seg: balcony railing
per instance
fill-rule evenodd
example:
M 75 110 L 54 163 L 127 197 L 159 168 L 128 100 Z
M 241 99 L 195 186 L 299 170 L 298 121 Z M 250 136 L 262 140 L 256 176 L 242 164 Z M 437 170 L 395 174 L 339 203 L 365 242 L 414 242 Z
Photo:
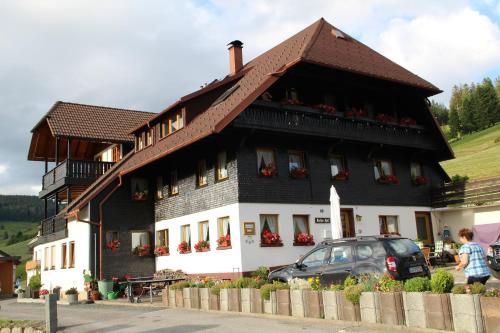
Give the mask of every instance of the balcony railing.
M 432 199 L 434 207 L 444 207 L 449 206 L 456 207 L 477 206 L 481 206 L 500 202 L 500 177 L 496 177 L 481 180 L 447 184 L 440 188 L 434 189 Z
M 46 236 L 60 232 L 66 231 L 66 221 L 63 216 L 57 216 L 56 214 L 56 216 L 46 219 L 41 222 L 41 236 Z
M 43 185 L 42 190 L 47 190 L 52 186 L 60 182 L 64 182 L 65 179 L 69 179 L 79 181 L 93 181 L 102 175 L 113 166 L 113 162 L 86 161 L 76 160 L 72 160 L 70 159 L 63 162 L 47 173 L 43 177 Z
M 311 107 L 301 106 L 282 106 L 276 103 L 258 101 L 249 107 L 235 119 L 234 125 L 238 127 L 245 127 L 317 136 L 336 138 L 357 141 L 433 150 L 438 148 L 432 135 L 423 126 L 402 126 L 394 124 L 383 124 L 371 119 L 364 118 L 360 119 L 345 118 L 342 113 L 330 114 Z

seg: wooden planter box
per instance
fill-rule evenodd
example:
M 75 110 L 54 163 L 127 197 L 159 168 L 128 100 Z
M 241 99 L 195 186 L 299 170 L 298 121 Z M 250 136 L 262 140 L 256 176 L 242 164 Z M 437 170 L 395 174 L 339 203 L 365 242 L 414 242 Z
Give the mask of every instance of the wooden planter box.
M 360 299 L 360 316 L 362 322 L 375 323 L 380 323 L 382 322 L 381 318 L 380 309 L 379 293 L 373 292 L 362 292 Z M 326 317 L 326 312 L 325 315 Z
M 277 312 L 276 292 L 272 291 L 270 294 L 270 299 L 268 300 L 263 299 L 263 305 L 264 313 L 269 314 L 276 314 Z
M 290 290 L 286 289 L 282 289 L 284 290 L 277 290 L 276 292 L 277 308 L 277 314 L 286 316 L 290 316 L 291 314 L 291 307 Z
M 175 290 L 169 289 L 168 292 L 168 296 L 169 302 L 168 300 L 169 307 L 174 308 L 176 307 L 176 294 Z
M 379 296 L 380 307 L 379 305 L 381 322 L 384 324 L 395 325 L 405 325 L 404 309 L 402 296 L 401 292 L 388 292 L 386 293 L 379 293 L 378 298 Z
M 200 292 L 199 288 L 193 287 L 195 288 L 190 288 L 191 294 L 191 308 L 194 309 L 199 309 L 201 308 L 200 299 Z
M 485 332 L 489 333 L 498 332 L 500 331 L 500 299 L 492 297 L 480 297 L 481 310 L 484 323 Z
M 183 296 L 183 290 L 176 289 L 175 292 L 175 307 L 180 308 L 184 307 Z
M 169 306 L 169 289 L 167 285 L 162 291 L 162 304 L 167 307 Z
M 219 295 L 215 295 L 210 292 L 209 293 L 209 308 L 210 310 L 219 311 L 220 309 L 220 297 Z
M 338 293 L 334 291 L 323 291 L 322 293 L 324 318 L 326 319 L 335 320 L 339 320 L 340 318 L 340 314 L 339 314 L 341 310 L 339 306 L 338 297 Z
M 260 293 L 260 289 L 251 289 L 251 307 L 250 309 L 251 313 L 263 313 L 263 301 Z
M 314 318 L 324 318 L 323 307 L 322 296 L 321 292 L 312 290 L 303 290 L 304 308 L 305 317 Z
M 210 289 L 208 288 L 201 288 L 199 289 L 200 299 L 200 308 L 205 311 L 210 310 Z
M 292 316 L 297 317 L 305 317 L 304 305 L 303 290 L 290 290 L 291 306 L 291 312 Z
M 428 328 L 443 330 L 453 330 L 453 319 L 452 315 L 450 299 L 449 294 L 440 294 L 424 293 L 424 305 L 426 317 L 427 327 Z
M 251 313 L 252 292 L 252 289 L 250 288 L 245 288 L 241 289 L 241 312 L 246 313 Z
M 343 291 L 339 291 L 341 292 L 335 292 L 339 294 L 338 295 L 337 300 L 341 310 L 340 313 L 340 320 L 351 321 L 361 321 L 360 309 L 360 305 L 358 304 L 354 304 L 350 301 L 346 299 Z
M 405 314 L 405 318 L 406 326 L 410 327 L 427 328 L 426 314 L 425 310 L 424 299 L 424 293 L 420 292 L 403 292 L 402 295 L 404 307 Z
M 220 289 L 220 293 L 219 297 L 220 303 L 220 311 L 229 311 L 229 296 L 228 289 Z
M 484 329 L 483 320 L 481 311 L 480 296 L 478 295 L 456 294 L 450 294 L 450 300 L 452 311 L 454 330 L 460 332 L 483 333 Z M 499 311 L 498 307 L 500 303 L 497 306 L 496 311 Z
M 184 288 L 183 291 L 183 307 L 188 309 L 191 308 L 191 288 Z
M 228 302 L 229 300 L 228 306 L 228 310 L 234 312 L 241 312 L 241 295 L 240 290 L 242 289 L 236 288 L 230 288 L 232 289 L 228 289 Z

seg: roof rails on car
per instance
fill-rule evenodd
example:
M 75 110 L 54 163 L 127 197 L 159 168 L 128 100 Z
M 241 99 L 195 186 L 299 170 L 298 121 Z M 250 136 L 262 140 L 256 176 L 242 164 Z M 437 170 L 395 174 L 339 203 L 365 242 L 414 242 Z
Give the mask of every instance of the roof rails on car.
M 402 237 L 398 235 L 388 234 L 381 234 L 383 235 L 367 236 L 362 236 L 350 237 L 335 239 L 329 238 L 324 238 L 324 240 L 320 243 L 323 244 L 329 244 L 342 242 L 351 241 L 359 241 L 376 240 L 386 238 L 400 238 Z

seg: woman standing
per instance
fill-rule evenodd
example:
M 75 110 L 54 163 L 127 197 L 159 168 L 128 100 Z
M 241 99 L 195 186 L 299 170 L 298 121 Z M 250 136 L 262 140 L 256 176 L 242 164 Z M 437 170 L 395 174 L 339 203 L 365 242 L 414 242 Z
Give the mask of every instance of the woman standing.
M 461 243 L 463 243 L 459 251 L 460 258 L 460 262 L 456 267 L 457 272 L 463 269 L 466 277 L 467 277 L 467 284 L 473 284 L 474 282 L 478 282 L 485 284 L 490 277 L 490 273 L 487 264 L 486 264 L 484 251 L 478 243 L 472 242 L 473 236 L 473 232 L 469 229 L 464 228 L 460 230 L 458 234 Z

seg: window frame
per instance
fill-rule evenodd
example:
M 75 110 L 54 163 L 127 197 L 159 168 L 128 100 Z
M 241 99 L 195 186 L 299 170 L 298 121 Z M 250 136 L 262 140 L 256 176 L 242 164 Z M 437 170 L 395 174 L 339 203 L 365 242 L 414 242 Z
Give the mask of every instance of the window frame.
M 209 221 L 207 220 L 202 221 L 198 222 L 198 241 L 206 241 L 210 243 L 210 232 Z M 207 227 L 208 236 L 206 240 L 202 238 L 203 234 L 203 225 L 206 225 Z
M 50 254 L 49 248 L 48 246 L 44 248 L 44 271 L 48 271 L 50 268 L 50 259 L 49 252 Z
M 180 226 L 181 230 L 181 239 L 180 237 L 181 242 L 185 242 L 184 241 L 188 242 L 189 251 L 187 252 L 191 252 L 192 250 L 192 238 L 191 225 L 189 224 L 185 224 Z M 186 230 L 189 230 L 189 243 L 186 239 L 186 234 L 187 236 Z
M 299 158 L 301 164 L 302 165 L 297 168 L 303 168 L 307 170 L 306 161 L 306 155 L 305 151 L 297 150 L 289 150 L 288 153 L 288 171 L 290 175 L 292 175 L 292 171 L 290 158 L 292 155 L 296 155 L 300 157 Z
M 169 248 L 169 228 L 164 228 L 166 229 L 157 230 L 156 233 L 156 247 L 165 246 Z M 159 235 L 160 235 L 163 234 L 164 239 L 164 243 L 160 242 L 160 238 Z
M 388 223 L 387 218 L 390 217 L 394 217 L 396 222 L 396 235 L 400 235 L 400 224 L 399 215 L 379 215 L 379 231 L 380 235 L 386 235 L 395 234 L 393 233 L 388 230 Z M 384 225 L 385 229 L 381 230 Z M 387 232 L 382 233 L 382 231 L 387 231 Z
M 52 245 L 50 248 L 50 270 L 55 270 L 56 266 L 56 245 Z
M 66 269 L 67 267 L 67 253 L 68 247 L 66 242 L 62 242 L 64 243 L 61 243 L 61 269 Z
M 164 181 L 163 176 L 157 176 L 156 179 L 156 185 L 155 198 L 156 200 L 160 200 L 164 199 L 163 189 L 164 185 Z
M 424 174 L 424 170 L 423 166 L 421 162 L 412 161 L 410 164 L 410 177 L 413 179 L 417 177 L 425 176 Z M 419 170 L 420 174 L 413 175 L 412 173 L 413 171 L 413 167 L 416 166 L 417 166 L 417 170 Z
M 228 179 L 229 177 L 228 161 L 228 157 L 227 150 L 222 150 L 217 153 L 216 159 L 215 178 L 217 182 L 223 181 Z M 220 171 L 222 170 L 221 165 L 221 161 L 220 157 L 221 153 L 225 155 L 225 164 L 226 176 L 224 177 L 221 176 L 221 172 Z
M 340 172 L 345 171 L 343 172 L 347 171 L 347 165 L 346 160 L 344 155 L 340 154 L 330 154 L 328 157 L 330 169 L 330 177 L 333 179 L 335 179 Z M 339 162 L 340 160 L 341 168 L 337 174 L 335 175 L 332 174 L 332 161 L 333 159 L 337 159 Z
M 178 170 L 176 169 L 170 171 L 169 187 L 168 194 L 171 198 L 171 196 L 175 196 L 179 194 L 179 189 L 178 174 Z M 174 183 L 173 181 L 175 178 L 175 184 L 172 183 Z M 172 190 L 175 188 L 175 191 Z
M 295 217 L 304 217 L 306 222 L 306 230 L 307 234 L 311 235 L 310 228 L 310 223 L 309 218 L 310 216 L 306 214 L 293 214 L 292 217 L 293 226 L 294 238 L 300 233 L 296 233 L 295 222 Z
M 261 146 L 257 146 L 255 149 L 255 153 L 257 170 L 257 174 L 262 177 L 264 177 L 261 172 L 260 165 L 259 155 L 259 151 L 267 152 L 271 152 L 272 154 L 273 161 L 276 172 L 274 176 L 277 176 L 278 174 L 277 158 L 276 149 L 271 147 Z
M 230 216 L 225 216 L 221 217 L 218 217 L 217 220 L 218 238 L 229 235 L 231 236 L 231 221 Z M 223 231 L 223 222 L 227 219 L 228 221 L 229 229 L 229 233 L 224 234 Z
M 208 184 L 208 174 L 207 161 L 204 157 L 203 159 L 198 160 L 196 167 L 196 187 L 199 188 L 206 187 Z M 202 167 L 204 167 L 204 173 L 203 171 L 204 177 L 204 181 L 202 184 Z
M 68 256 L 69 262 L 68 267 L 71 268 L 75 268 L 76 257 L 75 250 L 75 241 L 70 241 L 69 244 L 69 258 Z
M 378 181 L 381 177 L 386 176 L 396 176 L 394 167 L 393 162 L 392 160 L 388 159 L 374 159 L 374 172 L 375 180 Z M 391 172 L 389 175 L 384 174 L 382 164 L 384 162 L 386 162 L 390 166 Z M 379 169 L 378 170 L 379 176 L 377 179 L 375 172 L 375 168 Z M 380 168 L 378 164 L 378 163 L 380 163 Z

